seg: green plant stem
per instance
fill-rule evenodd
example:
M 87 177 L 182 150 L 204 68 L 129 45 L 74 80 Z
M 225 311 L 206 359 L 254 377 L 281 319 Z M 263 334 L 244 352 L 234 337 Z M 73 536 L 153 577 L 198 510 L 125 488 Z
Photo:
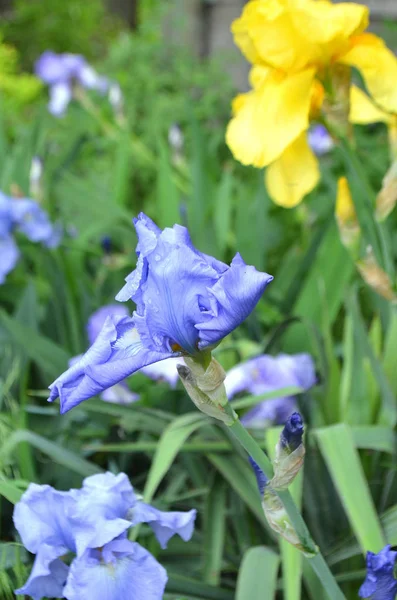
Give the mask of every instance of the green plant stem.
M 314 542 L 305 523 L 292 498 L 288 491 L 278 491 L 277 493 L 303 546 L 309 552 L 313 553 L 313 557 L 306 557 L 322 584 L 330 600 L 345 600 L 345 597 L 338 585 L 323 556 Z M 230 431 L 262 470 L 270 480 L 273 476 L 273 469 L 270 461 L 253 438 L 244 427 L 236 416 L 231 406 L 228 403 L 224 408 L 225 412 L 235 420 L 229 427 Z

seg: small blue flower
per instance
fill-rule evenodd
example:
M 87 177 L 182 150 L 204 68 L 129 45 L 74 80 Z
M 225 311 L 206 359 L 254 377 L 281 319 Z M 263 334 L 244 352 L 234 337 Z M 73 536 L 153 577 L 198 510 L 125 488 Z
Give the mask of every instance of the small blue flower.
M 269 274 L 257 272 L 254 267 L 246 265 L 238 253 L 229 266 L 197 251 L 192 244 L 187 229 L 178 225 L 161 231 L 147 216 L 141 214 L 134 221 L 138 236 L 137 254 L 138 258 L 136 269 L 126 278 L 126 284 L 116 298 L 120 301 L 134 300 L 136 308 L 132 318 L 121 318 L 109 317 L 95 342 L 81 360 L 62 375 L 51 386 L 50 402 L 60 396 L 62 413 L 86 399 L 117 383 L 143 367 L 168 358 L 186 355 L 195 355 L 201 351 L 212 348 L 239 325 L 254 309 L 268 283 L 273 279 Z
M 368 550 L 366 559 L 367 569 L 367 573 L 366 578 L 359 591 L 360 598 L 369 598 L 372 600 L 395 600 L 397 592 L 397 581 L 394 576 L 394 569 L 396 562 L 397 552 L 390 550 L 391 546 L 387 544 L 379 553 L 375 554 Z
M 280 442 L 281 448 L 286 450 L 290 453 L 294 452 L 302 443 L 302 439 L 304 431 L 303 421 L 301 416 L 298 412 L 294 412 L 287 420 L 283 429 L 280 435 Z
M 310 146 L 313 151 L 317 156 L 321 156 L 329 152 L 334 147 L 334 143 L 328 131 L 325 126 L 321 124 L 317 124 L 310 128 L 308 134 L 308 142 Z
M 52 225 L 47 214 L 36 201 L 26 198 L 13 198 L 6 195 L 0 191 L 0 284 L 4 283 L 7 274 L 11 272 L 17 264 L 20 254 L 17 246 L 12 234 L 16 231 L 20 232 L 26 236 L 30 241 L 37 242 L 41 242 L 45 247 L 53 248 L 58 245 L 62 236 L 62 230 L 59 225 Z
M 78 83 L 84 88 L 96 90 L 103 94 L 107 92 L 109 85 L 107 78 L 98 75 L 90 65 L 88 64 L 83 56 L 70 54 L 57 54 L 51 51 L 45 51 L 35 63 L 35 73 L 41 80 L 50 86 L 50 94 L 49 111 L 55 116 L 62 116 L 73 96 L 73 84 Z
M 230 398 L 241 392 L 248 392 L 256 396 L 290 386 L 297 386 L 306 391 L 316 383 L 315 366 L 310 355 L 304 353 L 294 355 L 281 354 L 275 357 L 268 355 L 262 355 L 233 367 L 227 374 L 225 382 L 226 392 Z M 296 409 L 296 397 L 288 397 L 279 397 L 269 400 L 263 401 L 243 415 L 241 420 L 244 425 L 249 427 L 262 428 L 270 423 L 283 424 L 286 420 Z
M 26 548 L 36 556 L 29 580 L 15 593 L 32 596 L 33 600 L 39 600 L 44 597 L 64 597 L 68 600 L 158 600 L 162 599 L 167 577 L 165 571 L 148 552 L 136 543 L 128 542 L 126 530 L 139 523 L 149 523 L 163 548 L 174 534 L 179 534 L 186 542 L 192 536 L 196 511 L 166 513 L 142 502 L 135 493 L 126 475 L 122 473 L 116 476 L 108 472 L 86 478 L 81 489 L 59 492 L 47 485 L 31 484 L 14 509 L 14 523 Z M 69 566 L 62 559 L 71 553 L 75 555 Z

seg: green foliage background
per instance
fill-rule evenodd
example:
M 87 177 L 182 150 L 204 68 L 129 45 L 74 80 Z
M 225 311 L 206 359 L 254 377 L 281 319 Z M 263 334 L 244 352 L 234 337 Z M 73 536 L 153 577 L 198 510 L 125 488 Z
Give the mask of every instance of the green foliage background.
M 199 517 L 192 542 L 172 541 L 166 552 L 159 549 L 148 529 L 141 528 L 140 540 L 169 571 L 167 598 L 212 600 L 323 599 L 325 594 L 297 550 L 277 540 L 265 522 L 253 475 L 245 456 L 225 428 L 197 413 L 181 388 L 173 391 L 138 374 L 129 383 L 142 397 L 134 407 L 111 405 L 94 398 L 61 417 L 56 406 L 45 403 L 47 385 L 65 369 L 69 358 L 87 349 L 85 324 L 92 311 L 113 300 L 126 275 L 134 268 L 136 240 L 130 218 L 143 209 L 162 227 L 186 223 L 199 249 L 228 262 L 238 250 L 247 262 L 276 276 L 252 316 L 215 351 L 225 369 L 260 352 L 311 352 L 317 364 L 318 386 L 298 398 L 307 425 L 305 474 L 293 485 L 293 495 L 302 506 L 306 521 L 349 599 L 355 597 L 364 576 L 364 552 L 377 551 L 387 542 L 397 546 L 397 516 L 395 464 L 397 309 L 365 285 L 339 239 L 334 216 L 337 177 L 349 170 L 350 181 L 360 190 L 363 179 L 338 147 L 322 160 L 322 183 L 298 209 L 288 211 L 275 206 L 267 196 L 262 173 L 235 163 L 223 141 L 234 90 L 220 57 L 200 63 L 186 48 L 166 43 L 161 34 L 162 12 L 154 1 L 141 5 L 141 27 L 133 34 L 106 13 L 100 0 L 64 2 L 16 0 L 14 15 L 0 26 L 4 41 L 0 47 L 0 190 L 29 193 L 29 170 L 34 155 L 43 159 L 42 202 L 54 219 L 58 218 L 69 232 L 58 250 L 47 251 L 20 238 L 21 260 L 0 291 L 0 599 L 13 598 L 12 590 L 25 579 L 32 561 L 17 540 L 11 518 L 13 505 L 30 481 L 48 483 L 60 489 L 80 486 L 83 477 L 105 469 L 127 472 L 134 486 L 159 507 L 175 510 L 198 508 Z M 73 101 L 62 120 L 47 114 L 47 90 L 30 74 L 35 58 L 47 49 L 84 53 L 100 72 L 119 82 L 125 98 L 125 119 L 118 123 L 106 98 L 90 94 L 83 105 Z M 356 131 L 356 152 L 372 193 L 378 191 L 388 165 L 387 132 L 382 125 Z M 385 240 L 393 277 L 397 250 L 396 212 L 385 224 Z M 168 129 L 177 122 L 186 140 L 178 157 L 168 143 Z M 262 447 L 272 453 L 278 433 L 277 427 L 254 433 Z M 247 397 L 235 401 L 240 413 L 263 398 Z M 106 255 L 101 242 L 105 236 L 111 239 L 112 253 Z

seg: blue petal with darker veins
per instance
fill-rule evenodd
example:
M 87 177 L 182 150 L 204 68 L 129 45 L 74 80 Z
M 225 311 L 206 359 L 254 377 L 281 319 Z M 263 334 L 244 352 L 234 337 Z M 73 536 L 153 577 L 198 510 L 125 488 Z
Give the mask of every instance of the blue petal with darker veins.
M 137 544 L 124 539 L 111 542 L 101 550 L 89 550 L 81 557 L 74 560 L 71 565 L 67 584 L 64 590 L 64 596 L 68 600 L 162 600 L 167 579 L 167 575 L 165 570 L 146 549 Z
M 229 269 L 223 273 L 215 284 L 208 289 L 210 304 L 210 308 L 202 314 L 202 319 L 195 326 L 199 333 L 199 348 L 202 349 L 216 345 L 222 339 L 242 323 L 253 310 L 267 286 L 274 278 L 266 273 L 259 272 L 252 266 L 247 266 L 240 255 L 236 254 Z
M 50 386 L 51 391 L 49 401 L 54 401 L 59 395 L 61 404 L 61 413 L 66 412 L 84 400 L 93 396 L 118 383 L 144 366 L 172 356 L 173 353 L 154 352 L 145 348 L 140 340 L 134 325 L 134 321 L 127 317 L 120 319 L 116 317 L 108 317 L 102 330 L 92 346 L 79 361 L 75 363 Z
M 100 333 L 107 318 L 109 316 L 120 318 L 129 317 L 129 312 L 127 307 L 119 303 L 116 303 L 103 306 L 94 312 L 89 318 L 86 326 L 89 344 L 92 345 Z

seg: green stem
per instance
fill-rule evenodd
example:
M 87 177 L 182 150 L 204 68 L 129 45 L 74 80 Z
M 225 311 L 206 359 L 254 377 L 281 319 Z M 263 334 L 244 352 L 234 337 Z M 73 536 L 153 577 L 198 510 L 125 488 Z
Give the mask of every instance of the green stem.
M 330 600 L 346 600 L 344 595 L 338 585 L 324 558 L 312 538 L 307 527 L 290 494 L 289 491 L 278 491 L 277 493 L 304 548 L 313 553 L 313 557 L 306 557 L 309 563 L 317 575 L 323 586 Z M 229 404 L 224 407 L 225 412 L 235 420 L 229 427 L 230 431 L 254 460 L 269 479 L 273 478 L 273 470 L 271 462 L 261 449 L 257 443 L 240 422 Z

